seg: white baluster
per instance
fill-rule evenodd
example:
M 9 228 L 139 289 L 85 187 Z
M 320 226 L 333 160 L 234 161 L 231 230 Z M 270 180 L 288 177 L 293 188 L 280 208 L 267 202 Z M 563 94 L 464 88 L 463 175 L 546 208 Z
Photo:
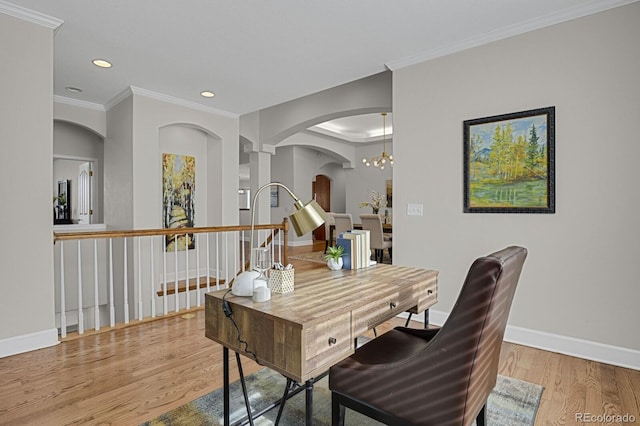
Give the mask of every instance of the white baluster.
M 163 250 L 163 315 L 166 315 L 168 312 L 168 297 L 167 292 L 168 288 L 167 283 L 167 261 L 166 256 L 167 258 L 166 243 L 166 236 L 163 236 L 162 240 Z
M 78 254 L 77 252 L 78 268 L 78 287 L 77 291 L 78 295 L 78 330 L 79 334 L 84 334 L 84 318 L 83 311 L 82 288 L 82 271 L 81 248 L 81 240 L 77 240 L 77 246 Z
M 67 334 L 66 317 L 65 287 L 65 282 L 64 259 L 64 241 L 60 241 L 60 286 L 61 284 L 60 293 L 60 302 L 61 312 L 60 317 L 61 337 L 65 338 Z
M 241 268 L 244 273 L 245 270 L 245 263 L 246 265 L 245 258 L 245 231 L 241 231 L 240 240 L 239 239 L 241 258 Z M 234 258 L 234 274 L 237 269 L 235 269 L 235 255 Z M 249 249 L 251 252 L 251 247 Z M 251 255 L 251 253 L 248 254 Z M 227 264 L 228 266 L 228 261 Z
M 228 248 L 228 234 L 229 233 L 225 232 L 224 239 L 225 250 L 221 254 L 226 256 L 225 267 L 225 281 L 226 282 L 228 287 L 229 279 L 229 269 Z M 234 274 L 236 270 L 237 272 L 237 269 L 234 265 Z M 220 253 L 219 249 L 218 252 Z
M 128 289 L 128 267 L 127 238 L 125 237 L 123 242 L 124 252 L 124 279 L 123 283 L 124 291 L 124 323 L 127 324 L 129 323 L 129 312 Z
M 271 240 L 271 251 L 270 249 L 271 255 L 271 260 L 275 259 L 275 238 L 273 228 L 270 232 Z
M 201 304 L 200 283 L 200 259 L 199 242 L 200 238 L 199 238 L 201 234 L 195 234 L 195 240 L 196 262 L 196 301 L 198 308 Z
M 154 293 L 155 289 L 154 278 L 154 252 L 153 235 L 150 238 L 150 288 L 151 314 L 152 318 L 156 318 L 156 297 Z
M 138 320 L 143 320 L 143 313 L 142 280 L 142 275 L 141 252 L 141 237 L 136 238 L 138 242 L 137 246 L 138 248 L 137 253 L 138 263 L 137 267 L 138 271 L 138 290 L 137 294 L 138 306 Z
M 185 233 L 185 291 L 186 305 L 186 309 L 190 309 L 190 305 L 189 276 L 189 245 L 188 243 L 189 239 L 189 235 Z
M 216 281 L 216 290 L 220 289 L 219 280 L 220 282 L 220 275 L 219 270 L 220 272 L 219 263 L 219 233 L 216 233 L 215 235 L 216 267 L 215 271 Z M 208 279 L 207 284 L 209 286 L 210 279 Z M 208 271 L 208 275 L 210 273 L 209 269 Z M 209 292 L 209 287 L 208 290 Z
M 207 276 L 206 284 L 207 292 L 211 291 L 210 290 L 210 249 L 209 238 L 210 234 L 208 232 L 206 235 L 206 278 Z
M 114 294 L 114 283 L 113 279 L 114 275 L 113 262 L 113 255 L 112 238 L 109 238 L 109 299 L 110 321 L 110 327 L 115 327 L 115 317 Z
M 175 304 L 174 311 L 177 312 L 179 311 L 179 292 L 178 263 L 178 243 L 177 234 L 174 237 L 174 287 L 175 291 L 174 293 L 175 297 L 174 298 Z
M 98 266 L 97 239 L 94 239 L 94 328 L 97 332 L 100 328 L 100 322 L 99 299 L 99 293 L 98 270 Z

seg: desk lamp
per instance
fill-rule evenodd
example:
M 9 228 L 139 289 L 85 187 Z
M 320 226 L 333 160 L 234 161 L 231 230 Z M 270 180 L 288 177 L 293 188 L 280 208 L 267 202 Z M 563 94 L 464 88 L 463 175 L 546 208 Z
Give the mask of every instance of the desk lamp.
M 252 200 L 251 206 L 252 214 L 249 251 L 250 255 L 250 264 L 248 269 L 237 276 L 232 287 L 232 294 L 239 296 L 253 296 L 253 280 L 260 275 L 258 271 L 253 270 L 253 254 L 254 238 L 255 216 L 255 203 L 259 194 L 267 187 L 276 186 L 283 188 L 293 198 L 296 211 L 290 215 L 290 219 L 297 236 L 300 237 L 315 229 L 327 220 L 327 214 L 315 200 L 310 200 L 307 204 L 303 204 L 297 196 L 288 188 L 284 185 L 276 182 L 271 182 L 260 187 L 257 191 Z

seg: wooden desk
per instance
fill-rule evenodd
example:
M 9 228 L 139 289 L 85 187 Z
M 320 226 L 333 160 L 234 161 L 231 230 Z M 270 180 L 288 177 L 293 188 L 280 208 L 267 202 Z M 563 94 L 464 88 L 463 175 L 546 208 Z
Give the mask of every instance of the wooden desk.
M 437 271 L 379 264 L 365 269 L 332 271 L 319 269 L 303 272 L 295 275 L 295 291 L 287 294 L 273 294 L 270 301 L 255 304 L 251 298 L 234 296 L 226 290 L 217 291 L 206 294 L 205 316 L 205 336 L 224 346 L 227 362 L 229 349 L 245 355 L 244 346 L 239 344 L 237 331 L 229 318 L 225 316 L 222 307 L 223 296 L 228 302 L 242 337 L 248 344 L 248 349 L 256 354 L 258 362 L 300 383 L 306 382 L 307 394 L 307 418 L 311 418 L 311 396 L 314 378 L 327 371 L 331 366 L 355 352 L 355 337 L 405 311 L 422 312 L 437 302 Z M 228 397 L 228 377 L 225 378 L 226 399 Z

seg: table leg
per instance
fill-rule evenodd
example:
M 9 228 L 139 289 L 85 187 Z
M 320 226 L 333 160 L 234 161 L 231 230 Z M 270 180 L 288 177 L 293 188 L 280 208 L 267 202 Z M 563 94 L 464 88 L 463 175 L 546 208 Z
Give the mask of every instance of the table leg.
M 242 388 L 243 392 L 243 395 L 247 412 L 248 419 L 251 426 L 254 426 L 253 418 L 249 399 L 245 380 L 243 372 L 242 365 L 239 353 L 237 351 L 235 354 Z
M 313 425 L 313 397 L 314 379 L 312 378 L 306 381 L 306 393 L 305 406 L 306 416 L 305 425 L 309 426 Z
M 426 309 L 424 312 L 424 328 L 427 329 L 429 328 L 429 309 Z M 405 327 L 408 327 L 411 320 L 412 314 L 410 312 L 405 323 Z
M 229 350 L 227 347 L 223 347 L 223 400 L 224 422 L 224 426 L 230 426 L 230 401 L 229 378 Z

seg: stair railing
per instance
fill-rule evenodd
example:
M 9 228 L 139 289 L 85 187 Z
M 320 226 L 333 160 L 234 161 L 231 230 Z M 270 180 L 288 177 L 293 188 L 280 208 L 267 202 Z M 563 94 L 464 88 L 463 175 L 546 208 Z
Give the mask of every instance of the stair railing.
M 231 287 L 236 276 L 249 267 L 249 235 L 251 227 L 247 225 L 231 226 L 85 232 L 54 233 L 54 275 L 56 302 L 56 325 L 62 340 L 71 332 L 80 336 L 89 331 L 95 332 L 162 316 L 173 315 L 204 307 L 204 293 Z M 273 261 L 288 264 L 288 220 L 286 217 L 281 224 L 255 225 L 256 240 L 271 248 Z

